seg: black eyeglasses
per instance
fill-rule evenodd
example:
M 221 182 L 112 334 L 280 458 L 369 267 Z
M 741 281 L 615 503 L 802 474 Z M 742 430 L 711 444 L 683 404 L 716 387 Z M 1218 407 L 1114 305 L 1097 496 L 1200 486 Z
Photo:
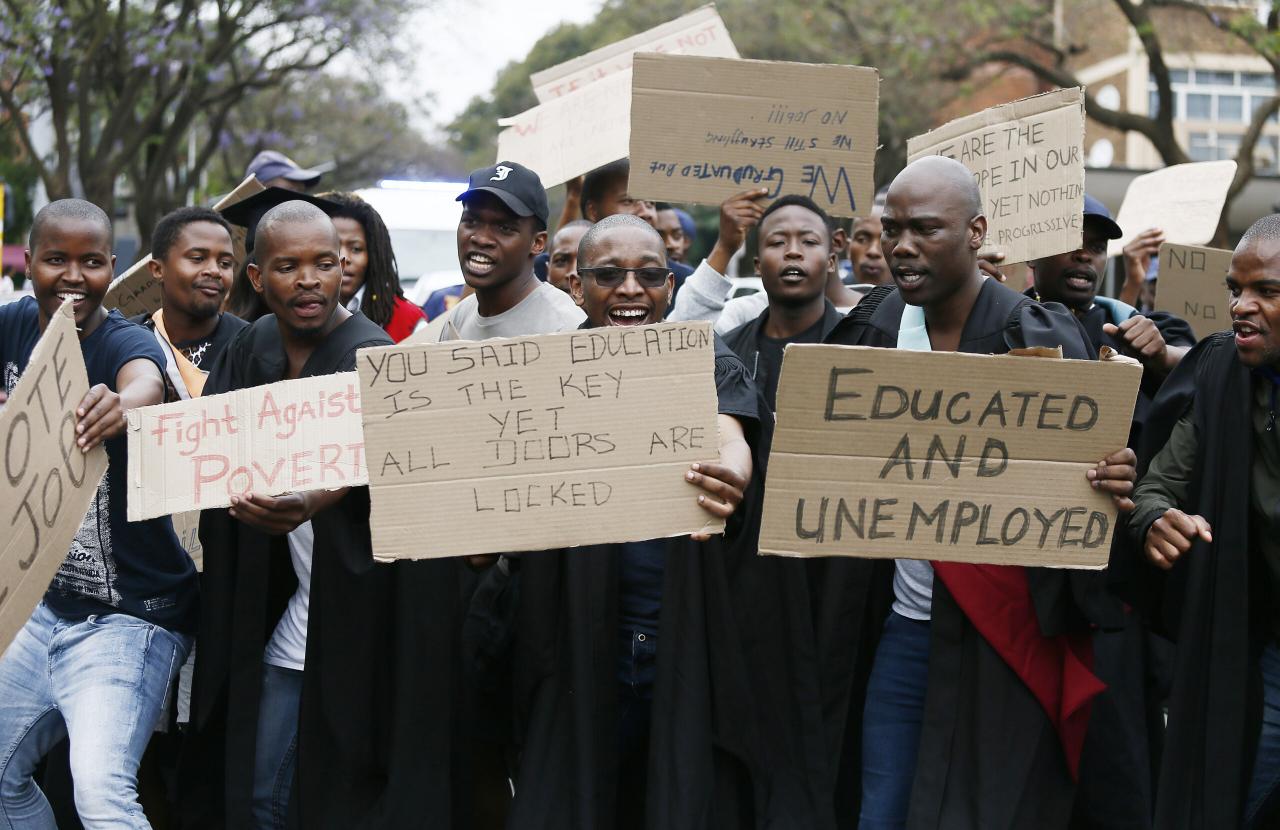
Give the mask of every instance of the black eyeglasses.
M 577 274 L 591 276 L 598 285 L 607 288 L 614 288 L 620 286 L 625 280 L 628 273 L 634 274 L 638 283 L 647 288 L 655 288 L 663 286 L 672 272 L 667 267 L 626 268 L 609 266 L 578 268 Z

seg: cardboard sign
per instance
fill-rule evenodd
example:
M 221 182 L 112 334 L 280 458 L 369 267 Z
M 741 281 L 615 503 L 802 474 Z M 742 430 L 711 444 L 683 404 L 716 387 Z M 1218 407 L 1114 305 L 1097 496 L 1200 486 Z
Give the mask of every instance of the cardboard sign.
M 1116 512 L 1109 498 L 1091 489 L 1085 474 L 1097 461 L 1126 445 L 1142 367 L 1132 364 L 819 345 L 793 345 L 786 348 L 778 393 L 777 427 L 771 450 L 760 541 L 760 553 L 807 557 L 835 555 L 1099 569 L 1106 566 Z
M 373 551 L 378 560 L 429 558 L 644 540 L 699 531 L 716 532 L 724 527 L 696 504 L 697 489 L 683 478 L 691 463 L 719 457 L 713 335 L 707 322 L 584 330 L 531 337 L 370 348 L 357 353 L 369 465 Z
M 6 529 L 0 547 L 0 651 L 1 655 L 36 607 L 60 567 L 94 497 L 107 466 L 107 453 L 101 445 L 86 455 L 75 444 L 75 409 L 90 389 L 74 321 L 71 302 L 67 302 L 54 315 L 33 352 L 24 373 L 0 411 L 0 442 L 5 479 L 0 491 L 0 513 Z
M 128 450 L 129 454 L 128 515 L 129 522 L 188 511 L 229 506 L 231 496 L 249 493 L 276 495 L 366 484 L 368 479 L 365 467 L 359 386 L 355 373 L 348 372 L 279 382 L 196 399 L 140 408 L 128 412 Z
M 877 143 L 879 75 L 874 68 L 650 54 L 634 56 L 631 122 L 629 193 L 636 198 L 718 204 L 728 196 L 754 186 L 768 188 L 770 199 L 786 194 L 804 194 L 835 216 L 850 217 L 870 209 L 874 192 L 873 173 Z
M 1132 239 L 1147 229 L 1155 227 L 1162 229 L 1167 242 L 1185 245 L 1203 245 L 1212 240 L 1217 228 L 1231 183 L 1235 177 L 1237 166 L 1234 160 L 1226 160 L 1175 165 L 1136 177 L 1129 185 L 1116 220 L 1124 234 L 1120 239 L 1109 241 L 1108 256 L 1118 256 Z
M 515 161 L 536 172 L 545 187 L 549 188 L 627 156 L 630 127 L 631 71 L 625 70 L 606 77 L 579 90 L 542 104 L 516 116 L 498 120 L 503 129 L 499 134 L 497 160 Z
M 1233 252 L 1219 249 L 1163 243 L 1159 252 L 1159 277 L 1156 288 L 1155 308 L 1183 318 L 1190 324 L 1197 338 L 1202 339 L 1210 334 L 1231 328 L 1231 318 L 1229 310 L 1229 294 L 1225 282 Z
M 192 559 L 197 571 L 203 572 L 203 546 L 198 534 L 201 511 L 188 511 L 190 512 L 175 514 L 172 518 L 173 527 L 180 543 Z
M 1072 87 L 1007 103 L 958 119 L 907 142 L 910 162 L 929 155 L 940 155 L 960 161 L 972 172 L 982 191 L 983 211 L 989 223 L 985 251 L 1004 251 L 1008 263 L 1021 262 L 1074 250 L 1081 246 L 1085 171 L 1083 146 L 1085 116 L 1082 89 Z
M 738 52 L 714 6 L 708 5 L 659 26 L 531 75 L 530 79 L 539 103 L 545 103 L 573 92 L 614 73 L 630 70 L 635 52 L 655 52 L 737 58 Z
M 117 309 L 127 318 L 142 314 L 150 314 L 162 307 L 162 296 L 160 282 L 154 278 L 148 266 L 152 258 L 148 255 L 123 273 L 112 282 L 103 298 L 103 306 L 107 309 Z M 213 210 L 220 211 L 266 188 L 253 176 L 249 176 L 229 194 L 215 204 Z M 246 254 L 244 246 L 246 233 L 244 228 L 232 226 L 233 247 L 237 264 L 244 262 Z

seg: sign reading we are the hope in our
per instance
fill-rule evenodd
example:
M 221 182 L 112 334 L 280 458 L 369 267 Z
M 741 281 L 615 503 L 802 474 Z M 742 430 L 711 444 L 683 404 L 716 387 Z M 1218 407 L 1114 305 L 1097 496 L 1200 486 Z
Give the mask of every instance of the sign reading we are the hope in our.
M 1096 362 L 1012 356 L 986 356 L 823 345 L 793 345 L 786 349 L 778 392 L 777 424 L 771 450 L 760 541 L 761 553 L 803 557 L 835 555 L 1098 569 L 1106 566 L 1116 512 L 1108 496 L 1092 489 L 1085 472 L 1108 454 L 1125 446 L 1142 369 L 1135 362 Z
M 129 454 L 128 517 L 130 521 L 230 505 L 230 497 L 247 493 L 277 495 L 366 484 L 368 480 L 365 464 L 358 380 L 353 371 L 285 381 L 167 404 L 139 408 L 128 412 L 128 450 Z
M 1084 101 L 1081 88 L 1068 88 L 1011 102 L 954 120 L 907 143 L 910 162 L 929 155 L 939 155 L 958 160 L 972 172 L 982 192 L 983 211 L 988 223 L 986 250 L 1004 252 L 1006 264 L 1019 263 L 1080 248 L 1082 239 L 1085 166 L 1083 151 L 1084 129 Z
M 870 209 L 874 192 L 873 173 L 877 143 L 879 75 L 873 68 L 637 53 L 633 62 L 629 193 L 636 198 L 716 204 L 735 193 L 754 187 L 767 188 L 769 199 L 788 194 L 805 194 L 832 215 L 850 217 Z
M 683 478 L 691 462 L 714 460 L 719 452 L 713 342 L 710 325 L 699 322 L 604 328 L 519 338 L 389 346 L 360 350 L 357 359 L 369 469 L 373 555 L 381 561 L 506 552 L 642 540 L 694 532 L 716 532 L 724 527 L 696 504 L 696 489 Z M 466 533 L 439 534 L 442 526 L 466 526 Z
M 96 494 L 109 461 L 102 445 L 85 454 L 76 445 L 75 410 L 90 389 L 70 300 L 56 312 L 35 347 L 24 372 L 0 412 L 0 445 L 5 482 L 0 491 L 0 511 L 7 530 L 0 545 L 0 655 L 27 621 L 62 564 Z

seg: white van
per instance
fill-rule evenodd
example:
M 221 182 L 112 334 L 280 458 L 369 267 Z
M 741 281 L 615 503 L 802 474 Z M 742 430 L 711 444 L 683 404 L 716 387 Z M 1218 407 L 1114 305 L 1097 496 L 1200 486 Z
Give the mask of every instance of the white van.
M 417 305 L 424 303 L 431 293 L 441 288 L 462 283 L 463 279 L 458 262 L 456 236 L 462 207 L 455 198 L 467 189 L 467 183 L 401 181 L 383 180 L 374 188 L 357 190 L 356 194 L 376 209 L 388 228 L 396 257 L 402 286 L 407 299 Z

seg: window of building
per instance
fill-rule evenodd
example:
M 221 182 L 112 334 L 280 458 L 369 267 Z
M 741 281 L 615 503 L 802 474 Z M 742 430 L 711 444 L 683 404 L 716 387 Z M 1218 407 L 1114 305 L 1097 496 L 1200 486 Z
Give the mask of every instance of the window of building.
M 1188 156 L 1194 161 L 1203 161 L 1234 158 L 1238 152 L 1243 132 L 1255 113 L 1268 105 L 1278 91 L 1274 73 L 1197 69 L 1170 69 L 1171 91 L 1173 95 L 1174 120 L 1185 123 Z M 1255 152 L 1255 159 L 1259 172 L 1271 174 L 1280 173 L 1280 128 L 1280 118 L 1273 114 Z M 1158 105 L 1155 82 L 1152 77 L 1149 81 L 1149 114 L 1155 115 Z

